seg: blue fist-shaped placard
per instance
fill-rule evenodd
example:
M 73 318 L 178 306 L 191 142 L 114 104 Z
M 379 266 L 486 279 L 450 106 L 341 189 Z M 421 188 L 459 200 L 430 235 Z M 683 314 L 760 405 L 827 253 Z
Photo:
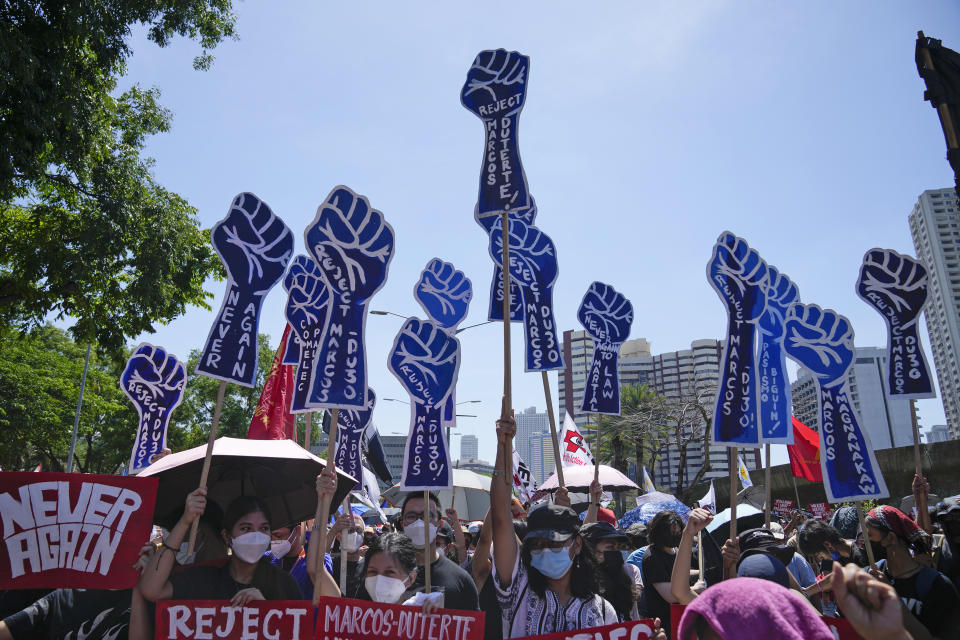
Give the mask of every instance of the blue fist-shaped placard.
M 290 411 L 294 413 L 308 412 L 312 410 L 307 405 L 312 374 L 328 317 L 331 298 L 330 292 L 316 263 L 307 256 L 299 255 L 294 258 L 283 283 L 288 295 L 285 313 L 288 323 L 293 330 L 289 337 L 284 363 L 296 365 L 296 376 Z M 293 351 L 295 358 L 291 363 L 288 357 Z
M 620 346 L 628 338 L 633 319 L 633 308 L 630 302 L 611 286 L 600 282 L 592 282 L 582 300 L 578 312 L 578 318 L 594 342 L 593 360 L 588 373 L 581 410 L 590 413 L 620 415 L 620 388 L 618 374 L 618 362 Z
M 147 343 L 140 343 L 129 359 L 119 381 L 121 389 L 134 405 L 139 415 L 139 425 L 127 473 L 134 475 L 150 464 L 152 458 L 165 448 L 167 429 L 172 412 L 182 400 L 186 382 L 186 372 L 184 364 L 163 348 Z
M 554 318 L 552 301 L 554 284 L 558 275 L 558 265 L 556 249 L 551 239 L 543 232 L 518 220 L 514 220 L 509 223 L 508 235 L 511 284 L 516 284 L 520 291 L 523 304 L 526 351 L 525 366 L 526 371 L 545 371 L 564 368 L 557 326 Z M 503 233 L 499 218 L 494 224 L 490 237 L 490 255 L 496 262 L 502 254 Z
M 448 451 L 442 424 L 443 408 L 446 400 L 455 388 L 459 366 L 459 341 L 433 321 L 409 318 L 396 337 L 388 361 L 388 368 L 406 389 L 411 399 L 411 426 L 405 454 L 404 468 L 401 486 L 408 491 L 452 487 L 452 479 Z
M 466 318 L 473 293 L 471 281 L 451 264 L 435 257 L 427 264 L 414 288 L 414 296 L 429 318 L 448 331 L 456 332 L 456 327 Z
M 224 301 L 209 334 L 197 367 L 197 372 L 210 377 L 250 387 L 254 387 L 257 365 L 257 336 L 260 312 L 263 300 L 269 291 L 283 276 L 293 252 L 293 235 L 279 217 L 275 216 L 267 204 L 251 193 L 241 193 L 233 201 L 226 217 L 215 225 L 211 231 L 212 244 L 226 267 L 228 279 Z
M 728 326 L 713 420 L 713 443 L 731 446 L 757 445 L 761 442 L 758 426 L 758 381 L 754 352 L 756 323 L 764 312 L 766 304 L 766 290 L 764 286 L 767 273 L 767 265 L 744 239 L 726 231 L 721 234 L 713 249 L 712 256 L 707 266 L 707 278 L 726 307 L 728 318 Z
M 333 189 L 304 234 L 306 246 L 311 253 L 329 289 L 332 300 L 317 359 L 322 364 L 313 370 L 310 394 L 307 406 L 313 409 L 321 408 L 360 409 L 366 406 L 367 375 L 364 339 L 366 314 L 369 301 L 385 282 L 394 247 L 394 232 L 379 211 L 371 208 L 367 199 L 344 186 L 338 186 Z
M 799 299 L 798 287 L 786 276 L 772 266 L 768 265 L 764 286 L 766 290 L 766 307 L 757 324 L 759 331 L 758 364 L 759 376 L 759 413 L 762 442 L 774 444 L 793 444 L 792 413 L 792 396 L 787 373 L 783 344 L 787 309 Z
M 362 409 L 341 410 L 339 414 L 336 446 L 334 458 L 337 469 L 356 479 L 358 483 L 356 489 L 361 487 L 363 478 L 362 453 L 364 442 L 364 434 L 371 422 L 376 401 L 376 397 L 373 389 L 367 389 L 367 405 Z
M 854 332 L 847 318 L 829 309 L 823 309 L 818 306 L 795 303 L 787 310 L 784 347 L 786 354 L 811 371 L 818 385 L 818 405 L 820 420 L 820 455 L 825 489 L 829 503 L 887 498 L 889 494 L 876 459 L 868 433 L 862 430 L 860 419 L 850 395 L 848 373 L 854 358 Z
M 927 298 L 928 275 L 924 265 L 910 256 L 902 255 L 893 250 L 874 248 L 865 254 L 857 283 L 857 294 L 882 315 L 888 327 L 888 370 L 887 381 L 889 393 L 902 398 L 911 399 L 934 398 L 935 393 L 918 331 L 918 320 Z

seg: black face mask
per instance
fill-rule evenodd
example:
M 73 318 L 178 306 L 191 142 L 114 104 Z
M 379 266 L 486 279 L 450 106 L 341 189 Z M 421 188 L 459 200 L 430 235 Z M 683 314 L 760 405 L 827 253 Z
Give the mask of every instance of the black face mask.
M 869 540 L 869 543 L 873 553 L 874 560 L 878 560 L 887 558 L 886 548 L 882 546 L 881 542 L 877 541 Z
M 624 562 L 623 556 L 619 550 L 608 550 L 603 552 L 603 568 L 613 571 L 622 570 Z
M 679 546 L 681 540 L 682 534 L 676 534 L 675 536 L 671 535 L 667 542 L 667 546 L 672 548 Z

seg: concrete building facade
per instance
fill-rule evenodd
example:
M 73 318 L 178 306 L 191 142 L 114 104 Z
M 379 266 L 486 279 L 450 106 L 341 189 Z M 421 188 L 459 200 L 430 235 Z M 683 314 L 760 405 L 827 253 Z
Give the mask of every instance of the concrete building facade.
M 469 434 L 461 436 L 460 451 L 460 460 L 477 459 L 478 457 L 478 439 L 476 435 Z

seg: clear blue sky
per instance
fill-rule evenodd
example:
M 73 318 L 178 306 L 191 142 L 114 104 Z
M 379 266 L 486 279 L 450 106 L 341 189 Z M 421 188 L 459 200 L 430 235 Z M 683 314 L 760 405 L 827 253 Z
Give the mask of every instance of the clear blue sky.
M 251 191 L 264 198 L 295 232 L 298 252 L 303 252 L 302 231 L 331 187 L 342 183 L 367 196 L 394 227 L 397 247 L 386 284 L 371 306 L 405 315 L 421 313 L 412 296 L 412 287 L 425 263 L 435 255 L 452 261 L 472 278 L 477 295 L 465 325 L 484 321 L 491 268 L 484 234 L 473 218 L 483 145 L 481 122 L 459 105 L 459 91 L 476 52 L 489 48 L 510 48 L 531 56 L 529 88 L 518 131 L 524 167 L 539 210 L 537 224 L 554 239 L 561 263 L 554 308 L 561 329 L 579 329 L 575 309 L 591 280 L 608 281 L 632 300 L 636 313 L 631 337 L 646 337 L 656 352 L 687 348 L 693 339 L 724 337 L 725 310 L 704 276 L 712 245 L 725 228 L 740 234 L 799 285 L 803 300 L 835 309 L 851 318 L 859 346 L 885 346 L 885 327 L 879 315 L 856 297 L 853 286 L 864 251 L 876 245 L 914 254 L 906 217 L 920 192 L 953 184 L 939 123 L 912 60 L 917 29 L 960 49 L 960 4 L 952 0 L 770 3 L 756 1 L 577 3 L 570 2 L 398 3 L 238 2 L 238 40 L 220 46 L 212 70 L 198 73 L 189 66 L 199 47 L 183 40 L 161 50 L 137 34 L 126 82 L 158 87 L 174 115 L 173 130 L 149 141 L 158 180 L 197 207 L 204 227 L 219 220 L 237 192 Z M 460 431 L 480 436 L 480 457 L 492 460 L 502 378 L 501 326 L 489 325 L 464 332 L 458 399 L 483 401 L 461 408 L 480 417 L 460 419 Z M 400 319 L 370 316 L 366 340 L 370 381 L 380 397 L 407 398 L 384 364 Z M 214 314 L 196 309 L 143 339 L 165 346 L 181 357 L 202 346 Z M 514 407 L 545 406 L 539 375 L 522 373 L 521 340 L 514 341 Z M 276 343 L 283 329 L 284 292 L 278 285 L 267 299 L 260 329 Z M 380 402 L 374 415 L 382 433 L 407 432 L 409 410 L 399 403 Z M 919 403 L 922 425 L 945 421 L 937 400 Z M 217 308 L 224 285 L 210 281 Z

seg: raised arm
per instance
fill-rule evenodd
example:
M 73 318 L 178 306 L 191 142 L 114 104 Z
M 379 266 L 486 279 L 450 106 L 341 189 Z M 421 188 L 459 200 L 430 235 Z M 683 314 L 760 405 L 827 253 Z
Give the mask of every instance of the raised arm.
M 465 536 L 464 536 L 457 511 L 452 507 L 446 510 L 446 515 L 452 529 L 454 536 L 454 541 L 457 554 L 457 559 L 458 563 L 463 563 L 467 557 Z
M 688 604 L 698 596 L 690 587 L 691 566 L 691 558 L 694 538 L 712 521 L 713 517 L 706 509 L 696 508 L 689 515 L 687 523 L 683 531 L 675 559 L 671 576 L 670 592 L 676 602 L 684 605 Z
M 484 519 L 479 538 L 476 545 L 471 568 L 473 577 L 479 593 L 482 588 L 491 571 L 492 567 L 490 556 L 490 552 L 493 533 L 491 509 L 488 509 Z
M 516 423 L 504 397 L 501 416 L 497 423 L 497 454 L 490 491 L 492 535 L 494 550 L 494 561 L 501 585 L 506 589 L 512 581 L 512 574 L 516 562 L 518 550 L 511 509 L 511 487 L 504 482 L 503 477 L 505 455 L 512 457 L 513 438 L 516 432 Z
M 589 486 L 590 502 L 587 512 L 584 518 L 584 524 L 592 523 L 597 521 L 600 500 L 602 497 L 602 484 L 597 480 L 593 480 Z
M 154 554 L 139 581 L 139 589 L 144 598 L 150 601 L 170 598 L 173 594 L 173 587 L 169 581 L 169 577 L 174 565 L 177 551 L 188 535 L 193 522 L 203 514 L 206 504 L 207 488 L 198 488 L 189 494 L 185 502 L 184 512 L 180 519 L 163 542 L 163 545 L 158 553 Z

